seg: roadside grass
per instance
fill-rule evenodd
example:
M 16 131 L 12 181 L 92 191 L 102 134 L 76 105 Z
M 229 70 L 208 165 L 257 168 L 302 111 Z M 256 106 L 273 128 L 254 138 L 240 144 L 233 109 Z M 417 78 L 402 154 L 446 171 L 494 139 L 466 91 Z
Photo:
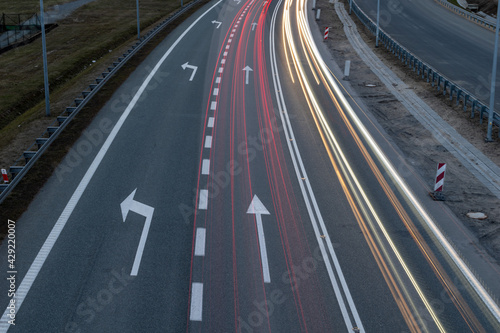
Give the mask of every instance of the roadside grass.
M 65 19 L 59 22 L 59 26 L 47 34 L 47 45 L 49 82 L 51 93 L 62 87 L 74 77 L 91 66 L 93 62 L 104 56 L 127 41 L 137 33 L 135 1 L 129 0 L 125 2 L 121 0 L 97 0 L 78 9 Z M 2 130 L 18 117 L 44 100 L 42 49 L 41 39 L 32 43 L 15 49 L 0 55 L 0 129 Z M 141 30 L 159 20 L 180 7 L 180 1 L 174 0 L 140 0 Z M 55 109 L 51 112 L 55 115 L 60 114 L 63 110 Z M 62 1 L 51 0 L 56 4 Z
M 136 53 L 99 91 L 85 106 L 80 112 L 59 136 L 4 201 L 0 205 L 0 244 L 6 233 L 7 229 L 7 219 L 18 220 L 28 206 L 72 146 L 92 120 L 113 94 L 144 59 L 156 48 L 173 29 L 202 6 L 206 4 L 209 0 L 203 0 L 188 11 L 178 18 L 159 33 L 147 44 Z M 21 121 L 22 116 L 15 121 Z M 24 117 L 28 117 L 27 113 Z

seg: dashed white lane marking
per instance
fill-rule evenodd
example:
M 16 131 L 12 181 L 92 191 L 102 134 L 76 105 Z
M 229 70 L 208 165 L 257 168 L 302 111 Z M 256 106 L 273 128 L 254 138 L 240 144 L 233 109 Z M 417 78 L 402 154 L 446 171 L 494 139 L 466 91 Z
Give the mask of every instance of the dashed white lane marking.
M 238 24 L 236 24 L 235 27 L 236 29 L 238 26 Z
M 230 34 L 231 39 L 233 36 L 234 38 L 234 33 Z
M 209 117 L 207 127 L 212 128 L 213 128 L 214 124 L 214 117 Z
M 230 45 L 226 45 L 226 49 L 229 49 L 230 47 Z
M 195 247 L 195 256 L 204 256 L 205 254 L 205 245 L 206 233 L 206 229 L 204 228 L 197 228 L 196 234 Z
M 206 136 L 205 143 L 204 147 L 207 148 L 211 148 L 212 144 L 212 136 Z
M 221 77 L 217 77 L 215 82 L 217 83 L 215 84 L 219 84 L 221 81 Z
M 231 43 L 232 41 L 232 39 L 230 39 L 229 38 L 228 43 Z
M 208 159 L 203 159 L 202 166 L 202 174 L 205 175 L 209 175 L 210 160 Z
M 236 32 L 236 29 L 233 29 L 232 31 L 233 33 Z
M 211 103 L 211 107 L 209 108 L 213 111 L 214 110 L 216 110 L 217 102 L 213 101 Z
M 223 55 L 225 58 L 228 54 L 228 53 L 226 50 Z
M 217 96 L 219 92 L 219 89 L 218 88 L 214 88 L 213 93 L 214 96 Z
M 199 200 L 199 204 L 198 209 L 203 210 L 207 210 L 208 204 L 208 190 L 204 189 L 202 189 L 201 191 L 200 189 Z
M 201 321 L 202 319 L 202 314 L 203 292 L 203 283 L 192 282 L 192 287 L 191 304 L 190 309 L 190 320 L 193 321 Z
M 221 62 L 221 64 L 225 64 L 226 60 L 227 59 L 222 59 Z
M 220 67 L 218 71 L 220 73 L 224 72 L 223 71 L 223 67 Z

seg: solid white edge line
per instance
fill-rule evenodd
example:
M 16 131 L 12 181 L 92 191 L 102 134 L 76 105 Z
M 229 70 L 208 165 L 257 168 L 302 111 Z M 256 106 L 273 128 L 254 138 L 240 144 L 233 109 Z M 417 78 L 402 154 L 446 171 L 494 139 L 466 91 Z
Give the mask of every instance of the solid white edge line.
M 205 175 L 209 175 L 210 160 L 208 159 L 203 159 L 202 166 L 202 174 Z
M 336 279 L 318 227 L 316 223 L 319 222 L 322 228 L 326 243 L 330 254 L 343 288 L 349 304 L 352 305 L 351 311 L 356 320 L 356 324 L 360 330 L 361 333 L 365 332 L 357 311 L 352 300 L 352 297 L 348 289 L 329 236 L 320 212 L 306 172 L 301 157 L 293 132 L 282 92 L 277 65 L 274 37 L 275 25 L 277 13 L 282 1 L 280 0 L 275 9 L 272 19 L 270 33 L 271 65 L 273 72 L 273 81 L 282 123 L 287 125 L 283 127 L 287 140 L 287 144 L 292 158 L 292 162 L 298 178 L 299 186 L 303 195 L 304 199 L 321 253 L 324 259 L 327 271 L 346 325 L 347 329 L 351 330 L 353 326 Z M 317 222 L 312 210 L 311 203 L 312 203 L 318 219 Z M 308 193 L 311 198 L 311 202 L 308 201 Z M 304 188 L 304 183 L 306 184 L 308 191 Z M 301 181 L 302 176 L 306 180 Z M 299 170 L 299 164 L 302 175 Z
M 68 220 L 105 155 L 120 129 L 149 83 L 160 67 L 173 50 L 187 34 L 207 13 L 220 4 L 223 0 L 219 0 L 192 23 L 178 38 L 171 46 L 159 61 L 147 77 L 117 122 L 84 176 L 49 234 L 18 288 L 15 296 L 17 312 L 19 311 L 23 302 L 52 249 Z M 0 333 L 7 332 L 10 327 L 8 320 L 9 308 L 7 307 L 0 321 Z
M 202 189 L 200 190 L 199 199 L 199 204 L 198 209 L 203 210 L 207 210 L 208 204 L 208 190 L 204 189 Z
M 206 233 L 206 229 L 204 228 L 197 228 L 196 232 L 195 251 L 195 256 L 204 256 L 205 254 L 205 247 Z
M 190 308 L 190 320 L 193 321 L 202 321 L 202 316 L 203 294 L 203 283 L 193 282 L 192 285 L 191 303 Z

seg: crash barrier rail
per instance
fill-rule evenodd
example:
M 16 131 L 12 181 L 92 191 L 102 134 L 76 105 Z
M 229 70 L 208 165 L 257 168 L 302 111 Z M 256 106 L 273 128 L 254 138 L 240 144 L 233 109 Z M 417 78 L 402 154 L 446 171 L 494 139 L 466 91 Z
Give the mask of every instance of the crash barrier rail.
M 55 140 L 69 123 L 105 84 L 131 57 L 165 27 L 187 11 L 201 0 L 196 0 L 181 8 L 155 27 L 133 45 L 132 44 L 131 48 L 108 67 L 108 71 L 103 73 L 96 79 L 96 83 L 89 86 L 88 90 L 82 92 L 74 101 L 71 106 L 67 107 L 63 113 L 48 127 L 41 137 L 37 138 L 28 150 L 23 153 L 8 171 L 11 181 L 7 184 L 0 184 L 0 204 L 21 180 L 40 157 Z
M 406 49 L 393 39 L 383 30 L 379 28 L 379 42 L 383 43 L 387 50 L 391 52 L 406 65 L 419 75 L 439 91 L 442 90 L 444 96 L 448 93 L 450 101 L 456 100 L 456 105 L 462 102 L 464 112 L 467 111 L 467 107 L 471 106 L 471 118 L 475 117 L 476 113 L 479 113 L 480 124 L 483 122 L 483 118 L 488 117 L 489 107 L 484 104 L 477 98 L 469 92 L 453 82 L 445 76 L 441 74 L 428 64 L 422 61 L 417 57 Z M 353 0 L 351 9 L 369 30 L 376 36 L 376 25 L 359 7 Z M 500 114 L 494 111 L 493 116 L 493 124 L 500 128 Z M 499 139 L 500 137 L 500 129 L 499 131 Z
M 489 21 L 476 14 L 470 12 L 462 8 L 456 6 L 450 3 L 446 0 L 434 0 L 437 2 L 441 5 L 451 10 L 457 14 L 463 16 L 467 19 L 481 26 L 494 30 L 496 29 L 496 22 Z

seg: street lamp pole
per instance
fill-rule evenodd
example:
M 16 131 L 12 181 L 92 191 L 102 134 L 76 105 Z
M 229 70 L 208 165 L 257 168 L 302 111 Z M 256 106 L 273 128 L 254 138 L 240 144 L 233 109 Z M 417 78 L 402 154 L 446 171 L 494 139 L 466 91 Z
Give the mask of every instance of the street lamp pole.
M 47 56 L 46 43 L 45 30 L 44 17 L 43 0 L 40 0 L 40 20 L 42 36 L 42 44 L 43 58 L 44 78 L 45 94 L 45 98 L 46 116 L 50 116 L 50 105 L 49 90 L 48 71 Z
M 492 128 L 494 108 L 495 96 L 496 77 L 497 69 L 498 48 L 500 25 L 500 3 L 497 7 L 497 18 L 495 34 L 495 41 L 493 61 L 492 71 L 492 75 L 490 91 L 490 100 L 488 118 L 487 136 L 486 141 L 489 142 L 493 141 L 492 138 Z
M 139 0 L 136 0 L 137 14 L 137 24 L 138 38 L 140 41 L 140 25 L 139 8 Z
M 375 47 L 378 47 L 379 45 L 379 27 L 380 9 L 380 0 L 378 0 L 377 3 L 377 10 L 376 27 L 376 43 Z

